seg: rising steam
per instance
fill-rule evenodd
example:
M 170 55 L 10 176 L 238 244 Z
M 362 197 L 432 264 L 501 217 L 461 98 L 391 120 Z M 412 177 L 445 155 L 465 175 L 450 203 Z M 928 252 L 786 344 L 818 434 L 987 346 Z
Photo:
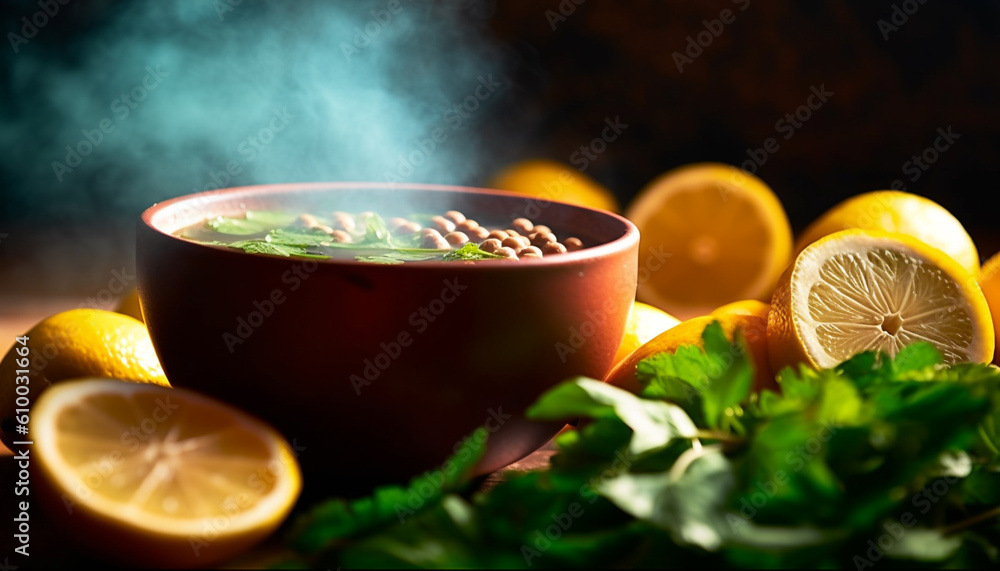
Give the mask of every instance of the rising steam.
M 6 181 L 7 216 L 30 217 L 34 211 L 58 218 L 117 214 L 131 217 L 156 201 L 217 187 L 274 182 L 357 180 L 450 183 L 469 183 L 483 167 L 482 134 L 473 127 L 508 90 L 503 56 L 484 25 L 492 6 L 486 1 L 387 0 L 336 2 L 221 0 L 208 1 L 160 0 L 121 3 L 57 51 L 45 42 L 47 30 L 41 27 L 31 40 L 8 48 L 9 103 L 0 111 L 0 169 Z M 65 9 L 51 19 L 75 17 Z

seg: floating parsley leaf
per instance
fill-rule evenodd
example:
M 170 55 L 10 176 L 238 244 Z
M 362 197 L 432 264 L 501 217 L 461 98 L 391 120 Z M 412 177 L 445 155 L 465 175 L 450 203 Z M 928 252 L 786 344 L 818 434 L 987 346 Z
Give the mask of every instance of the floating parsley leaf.
M 236 235 L 248 235 L 266 232 L 272 229 L 289 225 L 296 219 L 295 215 L 280 212 L 268 211 L 251 211 L 246 212 L 243 218 L 228 217 L 220 216 L 207 222 L 208 227 L 220 233 Z
M 285 257 L 295 256 L 320 259 L 328 259 L 329 256 L 308 253 L 305 247 L 289 246 L 271 243 L 265 240 L 251 240 L 249 241 L 237 241 L 223 244 L 231 248 L 240 249 L 247 253 L 254 254 L 262 254 Z
M 315 228 L 278 228 L 270 231 L 265 240 L 271 243 L 284 246 L 295 247 L 301 247 L 330 246 L 335 244 L 330 236 L 322 230 Z
M 443 260 L 448 261 L 455 261 L 460 260 L 469 261 L 500 258 L 501 256 L 483 251 L 479 245 L 469 242 L 457 249 L 451 250 L 444 254 Z

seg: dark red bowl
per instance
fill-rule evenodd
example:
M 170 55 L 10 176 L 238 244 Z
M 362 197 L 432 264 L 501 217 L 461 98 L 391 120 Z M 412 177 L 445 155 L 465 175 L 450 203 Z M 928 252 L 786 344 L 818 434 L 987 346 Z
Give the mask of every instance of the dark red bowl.
M 487 452 L 477 466 L 478 475 L 490 472 L 523 458 L 547 442 L 563 425 L 526 420 L 521 413 L 546 389 L 576 374 L 601 379 L 613 363 L 636 287 L 638 232 L 632 223 L 612 213 L 491 190 L 421 184 L 311 183 L 232 188 L 184 196 L 157 204 L 144 211 L 137 233 L 138 288 L 143 314 L 165 373 L 173 385 L 197 390 L 238 406 L 275 425 L 297 447 L 308 487 L 324 486 L 324 493 L 360 492 L 385 482 L 399 482 L 442 463 L 477 426 L 490 430 Z M 578 236 L 590 248 L 531 261 L 431 262 L 380 265 L 349 261 L 313 261 L 249 254 L 223 247 L 201 245 L 171 235 L 182 228 L 219 215 L 239 215 L 246 209 L 326 212 L 333 209 L 395 213 L 403 203 L 418 204 L 424 212 L 462 211 L 484 223 L 507 224 L 520 215 L 550 226 L 558 237 Z

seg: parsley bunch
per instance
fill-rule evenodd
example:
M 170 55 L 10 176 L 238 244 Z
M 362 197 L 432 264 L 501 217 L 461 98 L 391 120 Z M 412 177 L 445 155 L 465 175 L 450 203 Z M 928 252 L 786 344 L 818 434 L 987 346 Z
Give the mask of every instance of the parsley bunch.
M 537 420 L 581 420 L 577 429 L 560 434 L 550 469 L 515 475 L 487 492 L 465 493 L 468 472 L 482 450 L 483 433 L 439 470 L 415 479 L 409 488 L 385 488 L 354 502 L 331 500 L 301 517 L 287 539 L 300 557 L 289 566 L 473 568 L 600 567 L 763 568 L 782 567 L 911 568 L 998 566 L 1000 552 L 1000 368 L 978 364 L 943 365 L 940 354 L 929 344 L 912 344 L 892 359 L 883 354 L 864 352 L 830 370 L 784 369 L 778 377 L 782 393 L 751 394 L 752 365 L 741 337 L 730 343 L 716 322 L 703 331 L 704 350 L 690 346 L 651 357 L 637 366 L 643 392 L 635 395 L 592 379 L 576 378 L 547 391 L 527 412 Z

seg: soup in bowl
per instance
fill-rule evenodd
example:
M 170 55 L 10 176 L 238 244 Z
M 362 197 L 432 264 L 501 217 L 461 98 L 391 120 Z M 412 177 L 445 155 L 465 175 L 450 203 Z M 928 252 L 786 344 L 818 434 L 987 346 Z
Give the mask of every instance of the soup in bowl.
M 276 426 L 296 448 L 308 488 L 322 486 L 324 493 L 363 493 L 377 485 L 405 480 L 462 451 L 464 438 L 484 425 L 489 441 L 475 473 L 486 474 L 519 460 L 545 444 L 563 425 L 525 419 L 524 410 L 548 388 L 575 375 L 603 379 L 619 346 L 636 287 L 638 230 L 618 214 L 493 190 L 420 184 L 307 183 L 232 188 L 184 196 L 156 204 L 144 212 L 137 230 L 136 252 L 140 303 L 154 345 L 169 382 L 227 401 Z

